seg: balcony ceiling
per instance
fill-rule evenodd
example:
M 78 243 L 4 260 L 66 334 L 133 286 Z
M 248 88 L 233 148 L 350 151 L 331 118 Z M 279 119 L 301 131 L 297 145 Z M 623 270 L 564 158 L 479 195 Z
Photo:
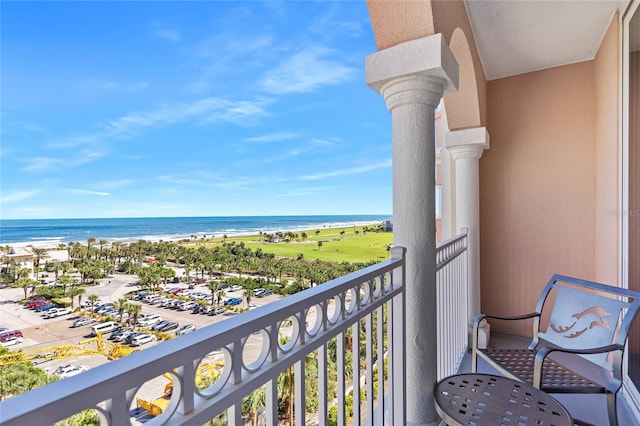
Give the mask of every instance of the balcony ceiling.
M 622 14 L 628 0 L 515 0 L 507 1 L 485 0 L 465 0 L 466 9 L 470 19 L 486 78 L 491 80 L 593 59 L 608 28 L 613 13 L 617 10 Z

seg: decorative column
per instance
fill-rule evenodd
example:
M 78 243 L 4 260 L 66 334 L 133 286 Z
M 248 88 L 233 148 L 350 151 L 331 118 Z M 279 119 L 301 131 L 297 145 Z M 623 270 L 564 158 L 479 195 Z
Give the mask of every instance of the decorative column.
M 392 118 L 393 204 L 394 245 L 407 248 L 406 270 L 406 425 L 425 425 L 439 421 L 433 402 L 433 389 L 437 376 L 437 358 L 435 240 L 435 153 L 434 112 L 445 90 L 455 90 L 458 82 L 458 65 L 440 33 L 400 44 L 366 57 L 366 83 L 382 95 Z
M 458 231 L 463 228 L 468 228 L 468 272 L 469 288 L 468 309 L 469 331 L 470 337 L 473 322 L 476 316 L 480 314 L 480 251 L 479 228 L 479 160 L 484 150 L 489 148 L 489 135 L 485 127 L 446 132 L 445 137 L 445 145 L 449 151 L 454 161 L 455 175 L 455 227 Z M 487 342 L 488 334 L 488 324 L 482 327 L 482 335 L 479 342 Z

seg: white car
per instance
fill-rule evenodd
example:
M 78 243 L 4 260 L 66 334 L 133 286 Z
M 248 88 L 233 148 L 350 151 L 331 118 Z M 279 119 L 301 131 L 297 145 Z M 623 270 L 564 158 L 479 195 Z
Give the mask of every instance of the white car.
M 193 331 L 197 328 L 195 324 L 188 324 L 182 326 L 176 330 L 175 334 L 179 336 L 185 334 L 189 333 Z
M 6 347 L 16 345 L 20 343 L 22 343 L 23 339 L 20 337 L 12 337 L 0 342 L 0 344 L 4 347 Z
M 199 305 L 195 302 L 183 302 L 180 306 L 179 304 L 179 309 L 184 311 L 189 310 L 190 310 Z
M 233 292 L 242 290 L 243 288 L 244 287 L 237 285 L 233 285 L 235 286 L 230 287 L 229 291 Z
M 74 376 L 88 370 L 88 367 L 84 366 L 74 366 L 69 365 L 63 366 L 57 368 L 52 374 L 57 375 L 62 378 L 65 378 Z
M 147 343 L 154 342 L 157 340 L 156 335 L 143 334 L 138 336 L 137 336 L 131 341 L 131 345 L 134 346 L 141 346 Z
M 75 320 L 74 321 L 72 327 L 79 327 L 90 324 L 96 322 L 96 319 L 87 317 L 81 317 Z

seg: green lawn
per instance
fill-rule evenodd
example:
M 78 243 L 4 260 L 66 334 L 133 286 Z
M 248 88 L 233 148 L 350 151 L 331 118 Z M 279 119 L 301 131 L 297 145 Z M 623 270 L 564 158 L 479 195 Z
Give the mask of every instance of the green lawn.
M 297 257 L 301 252 L 307 260 L 317 259 L 336 262 L 347 261 L 351 263 L 386 260 L 389 255 L 387 248 L 392 242 L 392 232 L 363 232 L 362 227 L 349 227 L 345 228 L 320 228 L 318 236 L 315 229 L 305 231 L 308 238 L 303 242 L 301 238 L 287 243 L 267 243 L 260 241 L 258 235 L 227 238 L 227 242 L 244 242 L 245 246 L 254 250 L 260 248 L 265 252 L 269 252 L 282 257 Z M 216 244 L 222 243 L 222 238 L 214 238 L 211 243 Z M 322 247 L 318 247 L 318 240 L 323 242 Z M 344 230 L 343 236 L 339 233 Z M 302 231 L 296 233 L 301 235 Z

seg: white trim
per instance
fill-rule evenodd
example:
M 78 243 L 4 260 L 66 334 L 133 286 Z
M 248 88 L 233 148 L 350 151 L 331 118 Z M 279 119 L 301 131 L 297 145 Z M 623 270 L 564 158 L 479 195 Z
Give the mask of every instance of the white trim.
M 629 60 L 629 24 L 635 13 L 640 13 L 640 0 L 630 0 L 626 11 L 621 15 L 622 37 L 622 53 L 620 61 L 621 77 L 620 93 L 621 105 L 620 123 L 621 131 L 620 168 L 621 172 L 620 179 L 621 200 L 620 217 L 621 224 L 620 229 L 621 244 L 620 267 L 620 283 L 623 288 L 629 288 L 629 276 L 628 272 L 629 262 L 629 218 L 624 212 L 629 212 L 629 139 L 630 135 L 629 124 L 629 72 L 628 68 Z M 640 417 L 640 391 L 628 377 L 628 357 L 624 365 L 624 379 L 622 392 L 635 416 Z

